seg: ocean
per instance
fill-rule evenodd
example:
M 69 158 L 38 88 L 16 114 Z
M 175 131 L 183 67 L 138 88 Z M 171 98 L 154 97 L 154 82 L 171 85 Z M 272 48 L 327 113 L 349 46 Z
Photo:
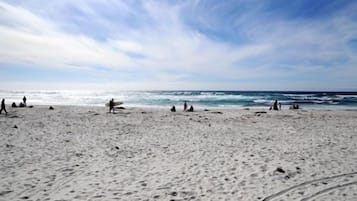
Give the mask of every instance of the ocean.
M 23 96 L 26 96 L 28 105 L 62 105 L 85 106 L 102 106 L 112 98 L 118 101 L 124 102 L 124 106 L 131 107 L 169 107 L 173 105 L 182 106 L 184 101 L 187 101 L 189 105 L 200 108 L 217 107 L 269 107 L 275 99 L 282 103 L 283 108 L 287 108 L 293 104 L 297 104 L 301 107 L 326 108 L 334 109 L 335 108 L 357 108 L 357 92 L 319 92 L 287 91 L 86 91 L 64 90 L 48 90 L 12 91 L 0 90 L 0 98 L 6 98 L 6 104 L 10 104 L 14 102 L 17 104 L 21 102 Z

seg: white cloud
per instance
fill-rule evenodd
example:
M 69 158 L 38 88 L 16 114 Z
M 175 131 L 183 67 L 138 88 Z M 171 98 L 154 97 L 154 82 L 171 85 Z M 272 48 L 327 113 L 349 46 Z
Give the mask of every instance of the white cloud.
M 67 33 L 59 29 L 55 24 L 24 9 L 4 3 L 0 3 L 1 8 L 6 11 L 1 16 L 1 22 L 12 22 L 11 26 L 4 24 L 0 26 L 0 48 L 1 62 L 9 63 L 14 62 L 21 64 L 30 64 L 43 67 L 80 67 L 87 68 L 93 66 L 102 66 L 114 68 L 145 68 L 164 69 L 170 67 L 179 67 L 188 70 L 196 71 L 202 69 L 216 71 L 215 68 L 228 68 L 241 59 L 256 55 L 267 49 L 265 45 L 249 45 L 245 47 L 233 47 L 227 44 L 219 43 L 213 41 L 201 34 L 188 29 L 179 19 L 179 7 L 169 7 L 158 4 L 148 3 L 144 5 L 149 15 L 155 22 L 155 26 L 151 29 L 136 29 L 128 30 L 128 35 L 118 34 L 121 39 L 109 38 L 105 41 L 98 41 L 87 36 Z M 116 26 L 115 22 L 109 22 L 95 13 L 88 5 L 81 3 L 81 7 L 86 13 L 111 26 Z M 127 52 L 140 54 L 145 57 L 139 59 L 128 56 Z
M 120 70 L 127 70 L 156 74 L 156 80 L 149 83 L 136 80 L 129 84 L 120 83 L 129 88 L 143 86 L 159 86 L 163 83 L 173 86 L 192 88 L 188 85 L 206 88 L 205 86 L 216 86 L 234 88 L 234 83 L 186 82 L 181 81 L 190 75 L 199 73 L 212 75 L 223 80 L 258 78 L 278 78 L 309 73 L 334 74 L 333 70 L 325 68 L 324 63 L 333 65 L 332 61 L 344 58 L 348 61 L 344 64 L 337 62 L 336 70 L 354 72 L 354 67 L 357 62 L 356 54 L 346 46 L 346 42 L 357 35 L 357 24 L 350 18 L 356 6 L 335 15 L 328 20 L 302 21 L 291 21 L 284 19 L 274 20 L 266 19 L 259 13 L 261 6 L 246 11 L 235 20 L 234 28 L 246 35 L 249 40 L 240 45 L 221 40 L 217 40 L 206 35 L 185 24 L 182 18 L 187 8 L 197 5 L 197 2 L 180 2 L 174 5 L 156 1 L 143 1 L 139 8 L 124 1 L 55 1 L 43 2 L 41 9 L 30 8 L 34 5 L 32 1 L 21 2 L 23 7 L 0 1 L 0 63 L 27 65 L 46 68 L 82 69 L 96 72 L 98 67 Z M 66 12 L 71 8 L 76 8 L 81 12 L 80 19 L 96 25 L 88 30 L 106 37 L 99 39 L 83 30 L 79 32 L 83 25 L 72 22 L 65 15 L 76 14 L 71 11 L 64 13 L 58 11 Z M 212 26 L 206 16 L 198 13 L 197 18 L 208 26 Z M 110 15 L 100 8 L 111 8 L 113 13 L 118 13 L 118 19 Z M 174 69 L 182 73 L 167 73 Z M 254 84 L 247 83 L 241 86 L 254 86 Z M 66 29 L 75 27 L 76 31 Z M 124 17 L 130 18 L 125 23 Z M 135 25 L 135 20 L 141 21 Z

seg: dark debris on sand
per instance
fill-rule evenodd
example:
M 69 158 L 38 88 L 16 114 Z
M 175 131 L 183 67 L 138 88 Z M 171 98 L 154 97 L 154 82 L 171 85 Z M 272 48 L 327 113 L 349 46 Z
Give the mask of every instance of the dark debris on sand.
M 285 169 L 284 171 L 281 167 L 277 167 L 276 170 L 277 172 L 281 173 L 285 173 Z

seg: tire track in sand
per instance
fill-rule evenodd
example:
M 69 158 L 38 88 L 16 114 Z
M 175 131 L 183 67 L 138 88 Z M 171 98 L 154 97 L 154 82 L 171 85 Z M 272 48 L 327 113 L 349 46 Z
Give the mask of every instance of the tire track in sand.
M 327 177 L 325 177 L 318 179 L 307 181 L 293 186 L 278 192 L 268 196 L 263 199 L 262 201 L 270 201 L 285 195 L 290 192 L 293 193 L 300 193 L 293 190 L 297 190 L 302 187 L 308 188 L 306 187 L 311 184 L 311 186 L 309 186 L 309 190 L 313 189 L 315 184 L 322 182 L 333 180 L 343 179 L 344 178 L 346 179 L 355 175 L 357 175 L 357 172 L 351 172 L 353 173 L 349 173 L 338 175 Z M 357 184 L 357 181 L 353 181 L 355 182 L 345 183 L 343 184 L 342 182 L 337 185 L 323 189 L 314 193 L 310 194 L 310 196 L 301 199 L 305 201 L 324 193 L 328 191 L 352 185 Z M 304 195 L 299 195 L 302 196 Z
M 345 183 L 347 184 L 341 184 L 328 188 L 325 189 L 317 192 L 308 197 L 301 199 L 301 201 L 306 201 L 316 197 L 320 195 L 330 191 L 333 190 L 345 187 L 352 185 L 353 185 L 357 184 L 357 181 L 353 181 L 355 182 Z

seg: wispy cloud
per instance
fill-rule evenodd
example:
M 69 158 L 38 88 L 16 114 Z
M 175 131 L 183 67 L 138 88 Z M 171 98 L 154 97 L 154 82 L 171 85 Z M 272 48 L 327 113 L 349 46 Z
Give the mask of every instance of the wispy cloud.
M 290 80 L 289 85 L 299 87 L 302 81 L 312 81 L 314 76 L 327 76 L 331 80 L 336 80 L 336 86 L 348 88 L 345 82 L 337 82 L 342 78 L 351 79 L 356 73 L 357 58 L 355 50 L 350 43 L 357 38 L 357 25 L 356 20 L 357 3 L 344 3 L 335 11 L 331 11 L 328 5 L 321 6 L 330 15 L 306 13 L 304 17 L 289 15 L 299 9 L 304 9 L 304 4 L 287 8 L 278 5 L 273 8 L 270 2 L 252 1 L 217 2 L 213 1 L 181 1 L 177 2 L 165 1 L 80 1 L 45 1 L 40 4 L 36 1 L 10 1 L 0 2 L 0 66 L 19 65 L 28 67 L 29 71 L 33 68 L 91 71 L 91 76 L 108 83 L 116 82 L 112 74 L 125 74 L 131 77 L 124 81 L 140 88 L 146 87 L 161 88 L 163 83 L 177 89 L 182 87 L 191 88 L 219 88 L 240 89 L 250 86 L 265 88 L 277 88 Z M 193 75 L 199 75 L 201 79 L 195 79 Z M 263 79 L 265 83 L 258 80 Z

